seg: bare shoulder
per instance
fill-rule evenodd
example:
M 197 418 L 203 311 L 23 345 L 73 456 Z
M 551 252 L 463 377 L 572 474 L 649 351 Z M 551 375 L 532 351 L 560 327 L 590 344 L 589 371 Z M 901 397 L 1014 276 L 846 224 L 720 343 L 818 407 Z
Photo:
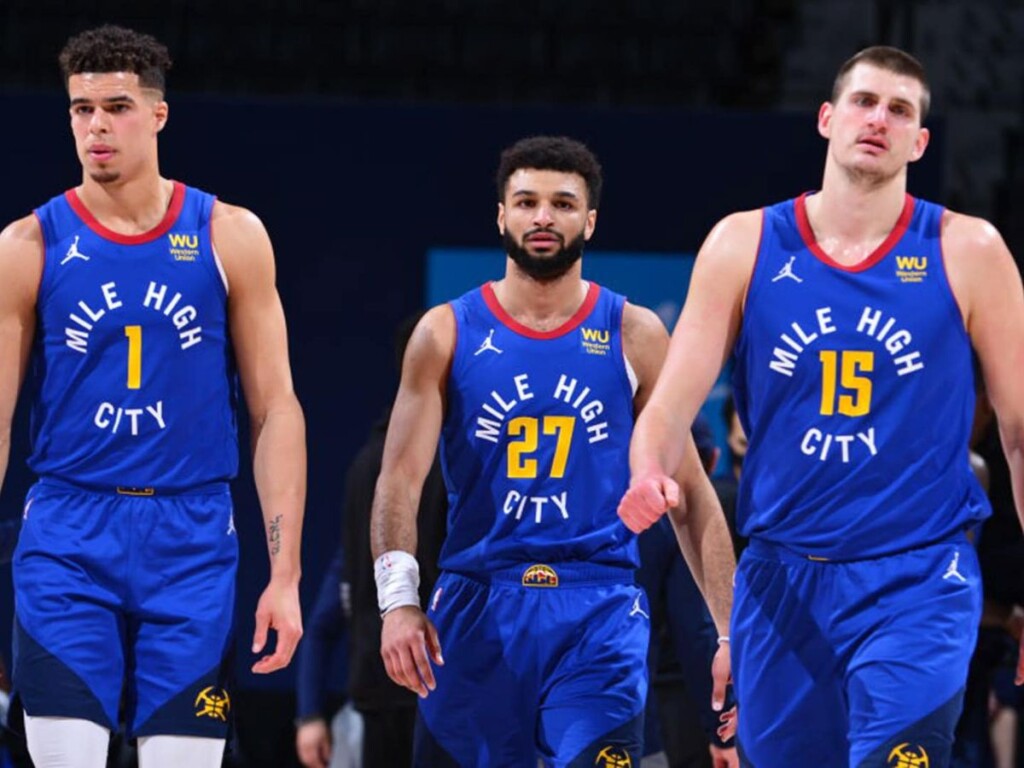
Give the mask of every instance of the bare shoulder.
M 226 203 L 219 200 L 214 203 L 211 213 L 211 230 L 213 236 L 216 240 L 266 236 L 266 230 L 260 218 L 250 210 L 243 207 Z
M 667 331 L 661 319 L 650 309 L 627 302 L 623 309 L 622 331 L 624 352 L 637 377 L 640 390 L 649 390 L 658 376 L 668 348 L 669 339 Z
M 701 249 L 702 254 L 708 252 L 727 258 L 747 255 L 752 260 L 756 253 L 757 246 L 760 240 L 763 223 L 763 211 L 758 209 L 732 213 L 718 221 L 709 233 Z
M 945 210 L 941 225 L 941 233 L 943 252 L 947 259 L 961 259 L 979 251 L 993 253 L 1006 248 L 1004 241 L 997 228 L 985 219 L 952 211 Z
M 649 344 L 667 343 L 668 337 L 667 331 L 662 321 L 655 312 L 648 308 L 631 303 L 627 301 L 623 306 L 622 329 L 623 338 L 628 352 L 630 347 L 639 347 Z
M 31 214 L 14 221 L 7 225 L 0 233 L 0 242 L 6 247 L 22 247 L 29 245 L 43 246 L 43 237 L 39 222 L 35 215 Z
M 992 280 L 1002 280 L 1012 272 L 1016 272 L 1016 267 L 1006 244 L 997 228 L 989 222 L 981 218 L 946 210 L 943 216 L 941 227 L 941 239 L 943 258 L 951 286 L 960 299 L 960 293 L 969 293 L 970 287 Z
M 426 370 L 436 371 L 439 366 L 445 371 L 453 358 L 456 338 L 456 326 L 454 314 L 449 304 L 440 304 L 427 311 L 417 324 L 408 343 L 403 366 L 403 379 L 406 374 Z
M 1020 272 L 1009 250 L 997 228 L 984 219 L 946 210 L 941 227 L 941 240 L 944 265 L 951 289 L 959 305 L 969 332 L 973 332 L 976 318 L 1002 306 L 1000 297 L 1014 304 L 1018 302 L 1021 282 Z
M 7 225 L 0 233 L 0 270 L 7 292 L 19 288 L 21 295 L 30 290 L 34 295 L 41 277 L 43 268 L 44 238 L 38 221 L 34 215 L 29 215 Z

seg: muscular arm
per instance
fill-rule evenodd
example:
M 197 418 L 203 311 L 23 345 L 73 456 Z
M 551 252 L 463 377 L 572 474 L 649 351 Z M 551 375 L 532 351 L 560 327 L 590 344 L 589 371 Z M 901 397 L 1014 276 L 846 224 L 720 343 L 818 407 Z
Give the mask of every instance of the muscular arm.
M 42 271 L 44 246 L 40 228 L 35 216 L 28 216 L 9 225 L 0 234 L 0 285 L 4 286 L 0 294 L 0 488 L 6 474 L 10 453 L 12 419 L 19 391 L 25 375 L 36 324 L 35 308 Z
M 700 460 L 688 425 L 683 425 L 670 437 L 679 444 L 680 461 L 674 477 L 680 490 L 678 503 L 668 511 L 684 557 L 713 617 L 719 635 L 727 636 L 732 599 L 732 575 L 735 568 L 735 560 L 730 536 L 720 504 Z M 627 304 L 624 312 L 623 331 L 626 353 L 637 375 L 639 385 L 635 402 L 640 414 L 646 413 L 652 388 L 659 377 L 667 347 L 667 335 L 660 320 L 649 310 Z
M 1024 526 L 1024 374 L 1024 293 L 1020 273 L 998 231 L 984 220 L 948 212 L 943 222 L 942 242 L 948 275 L 973 345 L 980 359 L 988 393 L 997 416 L 1002 444 L 1010 470 L 1013 494 L 1019 519 Z M 1024 684 L 1024 651 L 1017 669 L 1016 683 Z
M 431 310 L 421 319 L 410 340 L 404 357 L 400 387 L 392 410 L 372 509 L 371 528 L 371 546 L 374 559 L 388 551 L 399 550 L 415 555 L 417 543 L 417 511 L 424 481 L 431 467 L 438 444 L 444 411 L 445 385 L 454 350 L 455 322 L 450 307 L 443 305 Z
M 443 305 L 431 310 L 420 320 L 408 344 L 403 362 L 400 387 L 392 410 L 372 509 L 371 526 L 371 549 L 375 559 L 387 552 L 399 551 L 414 555 L 417 547 L 417 515 L 424 482 L 433 463 L 443 419 L 446 383 L 455 345 L 455 319 L 449 306 Z M 409 600 L 418 600 L 414 585 L 406 583 L 407 595 L 384 615 L 381 637 L 381 655 L 388 674 L 393 681 L 425 697 L 436 685 L 431 663 L 444 664 L 436 630 L 418 605 L 411 605 Z M 378 580 L 378 589 L 388 590 Z
M 228 279 L 228 315 L 231 337 L 250 419 L 254 478 L 266 527 L 271 574 L 270 584 L 257 609 L 257 627 L 253 652 L 262 651 L 268 627 L 278 630 L 277 647 L 273 655 L 259 660 L 253 671 L 270 672 L 288 665 L 302 631 L 298 605 L 298 583 L 301 575 L 300 544 L 306 489 L 306 454 L 304 417 L 293 388 L 288 354 L 285 318 L 275 282 L 275 264 L 270 240 L 260 220 L 248 210 L 217 202 L 212 217 L 213 242 Z
M 761 212 L 751 211 L 732 215 L 721 221 L 709 234 L 698 254 L 686 301 L 672 337 L 664 369 L 637 424 L 631 444 L 630 464 L 634 479 L 654 474 L 674 475 L 683 462 L 685 445 L 677 436 L 688 431 L 699 408 L 706 398 L 731 350 L 739 331 L 744 297 L 756 254 L 761 225 Z

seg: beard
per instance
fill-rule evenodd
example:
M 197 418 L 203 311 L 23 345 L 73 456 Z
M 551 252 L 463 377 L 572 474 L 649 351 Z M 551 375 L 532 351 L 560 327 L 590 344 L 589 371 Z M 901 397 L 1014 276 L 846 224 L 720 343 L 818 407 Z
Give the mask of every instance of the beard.
M 95 182 L 101 184 L 111 183 L 119 180 L 121 174 L 117 171 L 101 170 L 99 171 L 89 172 L 90 178 Z
M 535 256 L 530 254 L 524 245 L 520 245 L 506 228 L 502 241 L 507 254 L 519 268 L 529 277 L 541 283 L 553 282 L 564 275 L 582 257 L 585 243 L 585 238 L 583 232 L 567 244 L 561 234 L 550 232 L 558 238 L 561 246 L 554 254 L 546 256 Z M 524 243 L 529 236 L 544 230 L 531 230 L 524 234 Z

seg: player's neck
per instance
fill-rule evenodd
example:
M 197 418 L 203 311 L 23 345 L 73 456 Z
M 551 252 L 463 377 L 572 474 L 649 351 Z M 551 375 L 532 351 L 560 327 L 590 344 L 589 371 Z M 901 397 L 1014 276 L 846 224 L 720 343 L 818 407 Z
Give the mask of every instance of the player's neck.
M 806 213 L 818 245 L 836 261 L 842 264 L 853 265 L 868 257 L 889 235 L 896 226 L 906 202 L 906 176 L 902 173 L 880 183 L 867 179 L 851 179 L 836 168 L 827 168 L 821 191 L 806 198 Z
M 161 222 L 166 214 L 173 194 L 174 183 L 155 172 L 130 180 L 100 183 L 87 176 L 76 190 L 79 198 L 92 215 L 105 227 L 119 234 L 128 235 L 142 234 L 151 230 Z
M 578 261 L 564 276 L 549 282 L 542 282 L 532 279 L 510 262 L 503 280 L 493 282 L 494 295 L 505 311 L 520 324 L 537 331 L 549 331 L 557 328 L 572 318 L 585 301 L 589 285 L 582 280 L 580 263 Z

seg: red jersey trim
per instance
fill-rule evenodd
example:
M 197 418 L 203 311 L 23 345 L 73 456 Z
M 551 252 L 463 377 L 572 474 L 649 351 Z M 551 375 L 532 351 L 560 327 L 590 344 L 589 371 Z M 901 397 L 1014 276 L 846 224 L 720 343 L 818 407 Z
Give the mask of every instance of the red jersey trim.
M 582 304 L 572 317 L 559 327 L 549 331 L 540 331 L 532 329 L 520 323 L 505 311 L 498 301 L 493 288 L 493 284 L 489 282 L 483 285 L 481 289 L 483 298 L 486 304 L 499 321 L 511 330 L 526 337 L 534 339 L 553 339 L 566 335 L 581 325 L 591 313 L 599 298 L 600 288 L 596 283 L 590 281 L 587 294 Z
M 899 240 L 904 236 L 912 218 L 915 206 L 915 199 L 906 193 L 903 209 L 893 229 L 886 238 L 867 258 L 855 265 L 842 265 L 835 261 L 818 245 L 806 211 L 806 198 L 809 194 L 805 192 L 795 200 L 795 215 L 798 228 L 805 245 L 819 260 L 838 270 L 854 273 L 866 270 L 878 263 L 888 254 Z
M 150 242 L 160 237 L 169 231 L 179 216 L 184 205 L 185 187 L 183 183 L 174 180 L 174 186 L 170 203 L 162 220 L 153 228 L 146 232 L 134 235 L 127 235 L 116 232 L 106 227 L 95 218 L 82 202 L 75 189 L 65 191 L 65 199 L 74 211 L 90 229 L 98 235 L 115 243 L 127 245 L 135 245 Z

